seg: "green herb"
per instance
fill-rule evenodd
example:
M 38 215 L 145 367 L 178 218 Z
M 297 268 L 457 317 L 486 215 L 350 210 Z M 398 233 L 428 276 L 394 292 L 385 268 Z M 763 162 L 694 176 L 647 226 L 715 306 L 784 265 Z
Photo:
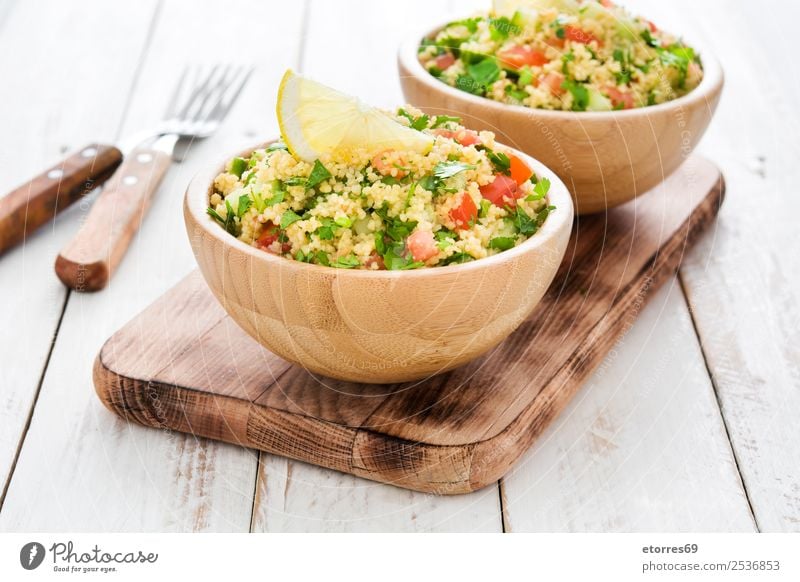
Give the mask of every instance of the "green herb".
M 543 199 L 547 194 L 551 185 L 549 179 L 543 178 L 534 186 L 534 193 L 526 197 L 526 201 L 535 201 Z
M 434 129 L 438 128 L 445 124 L 450 122 L 459 123 L 461 122 L 461 118 L 459 117 L 444 115 L 436 115 L 431 128 Z
M 334 220 L 330 218 L 326 217 L 321 219 L 322 225 L 314 232 L 320 240 L 329 240 L 333 239 L 334 235 L 334 231 L 337 226 Z
M 244 181 L 244 185 L 249 185 L 255 178 L 257 174 L 254 170 L 250 170 L 247 172 L 247 176 Z
M 641 36 L 646 44 L 654 48 L 660 47 L 660 40 L 652 36 L 651 32 L 647 27 L 641 32 Z
M 381 183 L 389 185 L 396 185 L 401 183 L 401 181 L 395 177 L 390 175 L 388 176 L 384 176 L 380 179 Z
M 237 178 L 241 178 L 242 174 L 248 167 L 248 161 L 240 157 L 234 157 L 230 164 L 230 168 L 229 173 L 233 174 L 237 176 Z
M 525 90 L 516 89 L 514 85 L 507 85 L 504 90 L 507 95 L 520 102 L 527 98 L 529 95 Z
M 427 128 L 430 118 L 427 114 L 424 114 L 419 117 L 415 118 L 404 109 L 398 109 L 398 114 L 402 116 L 407 118 L 410 122 L 410 128 L 420 131 Z
M 693 49 L 680 44 L 673 44 L 667 48 L 659 51 L 659 56 L 662 63 L 666 66 L 670 66 L 675 67 L 678 71 L 678 88 L 684 89 L 689 64 L 695 60 L 695 54 Z
M 241 218 L 248 210 L 252 206 L 253 202 L 248 195 L 240 195 L 238 199 L 237 209 L 236 213 L 237 217 Z
M 481 199 L 480 203 L 479 214 L 479 218 L 483 218 L 487 216 L 492 204 L 489 200 L 485 199 Z
M 270 198 L 265 201 L 265 206 L 272 206 L 280 203 L 284 200 L 286 191 L 285 190 L 282 183 L 278 180 L 274 180 L 272 184 L 272 190 L 273 194 Z
M 477 166 L 455 161 L 449 161 L 447 162 L 439 162 L 434 166 L 433 173 L 434 177 L 443 180 L 450 178 L 464 171 L 473 169 Z
M 306 188 L 310 189 L 313 188 L 322 182 L 332 177 L 331 173 L 327 170 L 323 164 L 317 159 L 315 161 L 311 172 L 306 183 Z
M 386 226 L 386 233 L 392 240 L 400 242 L 406 239 L 418 224 L 418 221 L 411 221 L 405 222 L 399 219 L 390 217 L 388 215 L 388 210 L 386 206 L 384 206 L 378 209 L 375 209 L 375 213 L 381 218 Z
M 416 188 L 418 183 L 414 182 L 409 188 L 405 203 L 405 208 L 408 208 L 415 193 Z
M 498 18 L 492 18 L 489 20 L 490 34 L 492 40 L 496 42 L 502 41 L 506 39 L 510 36 L 515 36 L 521 32 L 521 27 L 514 23 L 507 17 L 503 16 Z
M 473 261 L 474 257 L 464 252 L 461 252 L 454 254 L 442 261 L 442 265 L 461 264 Z
M 516 237 L 495 237 L 490 240 L 488 245 L 490 249 L 491 248 L 501 250 L 507 250 L 514 247 L 516 242 Z
M 494 58 L 488 57 L 476 64 L 467 67 L 467 73 L 480 87 L 485 87 L 495 82 L 501 76 L 501 69 Z
M 375 246 L 377 254 L 383 255 L 386 251 L 386 245 L 384 240 L 385 234 L 382 230 L 375 233 Z
M 266 148 L 266 152 L 272 152 L 278 150 L 284 150 L 288 151 L 288 148 L 285 143 L 281 142 L 274 142 Z
M 618 85 L 628 84 L 631 80 L 632 76 L 627 57 L 623 51 L 619 49 L 615 49 L 613 53 L 613 59 L 619 63 L 620 63 L 621 70 L 619 73 L 615 73 L 616 80 Z
M 562 27 L 558 27 L 556 30 L 556 36 L 560 39 L 564 39 L 565 37 L 565 29 Z
M 226 217 L 222 218 L 213 207 L 207 208 L 207 213 L 213 218 L 230 234 L 234 236 L 238 236 L 237 227 L 234 218 L 234 214 L 230 204 L 226 199 Z
M 256 167 L 259 161 L 259 159 L 256 155 L 255 153 L 249 158 L 248 163 L 248 168 L 252 169 Z
M 482 96 L 485 92 L 485 88 L 478 83 L 469 75 L 459 75 L 456 80 L 455 87 L 461 90 L 475 95 Z
M 533 74 L 531 68 L 527 65 L 525 65 L 519 69 L 519 76 L 517 82 L 518 87 L 523 88 L 529 85 L 533 82 Z
M 299 176 L 294 176 L 283 180 L 283 184 L 287 186 L 301 186 L 299 185 L 305 186 L 307 183 L 307 179 Z
M 510 175 L 510 170 L 511 162 L 508 156 L 504 153 L 487 150 L 487 157 L 492 164 L 496 172 L 507 175 Z
M 338 257 L 330 266 L 337 268 L 352 269 L 360 266 L 361 264 L 359 260 L 355 256 L 351 254 L 343 257 Z
M 418 181 L 418 185 L 422 188 L 430 192 L 435 193 L 439 185 L 439 180 L 433 175 L 427 175 Z
M 514 226 L 519 233 L 525 236 L 530 236 L 536 233 L 544 222 L 551 211 L 555 210 L 555 206 L 548 206 L 541 210 L 533 217 L 529 216 L 519 205 L 516 209 L 512 218 Z
M 415 261 L 409 256 L 403 243 L 394 243 L 386 247 L 382 257 L 387 270 L 403 270 L 414 269 L 425 265 L 424 263 Z
M 585 86 L 569 79 L 565 79 L 562 83 L 561 87 L 567 90 L 571 93 L 573 98 L 572 109 L 574 111 L 585 111 L 589 102 L 589 93 Z
M 280 227 L 281 229 L 285 229 L 292 224 L 302 219 L 303 218 L 290 209 L 283 213 L 281 220 Z
M 441 251 L 452 245 L 456 234 L 446 229 L 442 229 L 434 233 L 434 237 L 437 242 L 437 246 Z

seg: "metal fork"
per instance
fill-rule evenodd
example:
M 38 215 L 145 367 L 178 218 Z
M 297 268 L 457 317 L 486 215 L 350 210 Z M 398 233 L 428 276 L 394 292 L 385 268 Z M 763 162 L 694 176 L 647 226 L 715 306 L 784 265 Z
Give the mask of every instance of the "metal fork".
M 253 69 L 226 65 L 216 65 L 208 69 L 187 67 L 181 75 L 169 103 L 163 121 L 155 127 L 128 137 L 119 144 L 127 157 L 104 188 L 75 238 L 66 245 L 57 258 L 55 268 L 57 275 L 65 285 L 79 291 L 94 291 L 104 288 L 124 255 L 133 236 L 137 230 L 164 175 L 173 161 L 179 162 L 177 145 L 211 136 L 219 127 L 245 87 Z

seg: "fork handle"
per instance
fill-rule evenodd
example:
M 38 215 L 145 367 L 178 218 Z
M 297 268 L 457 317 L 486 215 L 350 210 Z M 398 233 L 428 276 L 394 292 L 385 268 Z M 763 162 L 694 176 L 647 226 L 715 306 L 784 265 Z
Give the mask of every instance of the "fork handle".
M 92 143 L 70 154 L 64 159 L 0 199 L 0 254 L 20 243 L 36 229 L 51 220 L 60 212 L 75 202 L 112 174 L 122 160 L 122 154 L 115 146 Z
M 136 148 L 126 159 L 109 181 L 103 191 L 98 197 L 86 220 L 75 237 L 64 247 L 56 259 L 55 268 L 56 274 L 65 285 L 77 291 L 96 291 L 105 287 L 126 251 L 133 236 L 140 226 L 154 194 L 171 162 L 171 157 L 164 152 L 147 148 Z

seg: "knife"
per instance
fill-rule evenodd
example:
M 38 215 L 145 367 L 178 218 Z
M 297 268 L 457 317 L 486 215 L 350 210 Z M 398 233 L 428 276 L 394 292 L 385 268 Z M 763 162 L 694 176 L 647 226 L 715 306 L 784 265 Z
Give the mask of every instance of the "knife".
M 111 176 L 121 163 L 123 156 L 120 150 L 114 146 L 96 143 L 92 143 L 72 153 L 60 162 L 46 170 L 31 180 L 15 189 L 0 200 L 0 255 L 22 242 L 34 231 L 51 220 L 59 213 L 80 199 Z

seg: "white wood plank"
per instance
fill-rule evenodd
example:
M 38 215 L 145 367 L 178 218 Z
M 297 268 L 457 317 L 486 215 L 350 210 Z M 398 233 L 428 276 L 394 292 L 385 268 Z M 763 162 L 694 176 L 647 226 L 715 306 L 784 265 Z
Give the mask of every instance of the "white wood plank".
M 637 320 L 570 404 L 506 478 L 501 481 L 507 530 L 514 531 L 751 531 L 755 528 L 681 290 L 673 278 L 654 295 Z
M 391 532 L 400 531 L 423 532 L 501 532 L 500 501 L 496 485 L 468 495 L 454 496 L 438 496 L 405 490 L 263 453 L 254 510 L 252 530 L 260 532 Z
M 719 162 L 727 178 L 728 196 L 719 219 L 719 228 L 692 253 L 681 272 L 694 317 L 756 521 L 761 531 L 800 531 L 800 425 L 796 420 L 800 404 L 800 259 L 796 219 L 800 212 L 799 184 L 800 124 L 796 101 L 800 83 L 793 38 L 784 23 L 796 22 L 800 15 L 800 6 L 796 2 L 740 4 L 736 10 L 721 1 L 710 3 L 691 3 L 691 10 L 685 11 L 687 25 L 696 35 L 704 37 L 723 64 L 726 74 L 726 87 L 716 120 L 701 147 Z
M 498 490 L 494 485 L 468 496 L 440 497 L 412 492 L 270 455 L 262 454 L 253 517 L 253 531 L 502 531 Z M 401 10 L 390 10 L 383 4 L 366 0 L 349 0 L 345 2 L 314 1 L 311 5 L 302 69 L 304 74 L 344 91 L 357 95 L 370 104 L 389 108 L 403 103 L 395 62 L 397 46 L 409 34 L 416 32 L 427 22 L 443 21 L 453 14 L 449 3 L 418 0 L 403 3 Z
M 142 48 L 156 3 L 151 1 L 116 7 L 100 0 L 80 0 L 69 4 L 39 1 L 1 4 L 0 18 L 0 76 L 7 81 L 0 85 L 0 123 L 5 138 L 0 143 L 0 193 L 6 192 L 29 179 L 70 151 L 92 141 L 112 142 L 119 125 L 125 97 L 132 84 L 134 68 Z M 67 293 L 54 274 L 53 263 L 59 248 L 75 231 L 88 206 L 77 205 L 29 237 L 25 244 L 0 257 L 0 320 L 4 330 L 0 337 L 3 371 L 0 382 L 0 489 L 6 485 L 35 397 Z M 102 71 L 105 91 L 98 91 L 91 84 Z M 76 34 L 76 30 L 90 30 L 92 34 Z
M 188 1 L 166 2 L 160 9 L 157 23 L 122 132 L 131 133 L 158 121 L 183 66 L 188 63 L 236 62 L 257 64 L 257 71 L 220 135 L 193 146 L 185 163 L 170 170 L 139 233 L 108 289 L 96 294 L 71 296 L 26 440 L 0 518 L 0 530 L 248 531 L 258 457 L 251 450 L 128 424 L 105 410 L 94 394 L 91 378 L 91 363 L 106 338 L 195 266 L 183 225 L 181 199 L 189 178 L 203 164 L 227 156 L 235 146 L 275 134 L 274 106 L 275 88 L 283 69 L 297 60 L 302 6 L 296 3 L 254 3 L 243 0 L 225 3 Z

